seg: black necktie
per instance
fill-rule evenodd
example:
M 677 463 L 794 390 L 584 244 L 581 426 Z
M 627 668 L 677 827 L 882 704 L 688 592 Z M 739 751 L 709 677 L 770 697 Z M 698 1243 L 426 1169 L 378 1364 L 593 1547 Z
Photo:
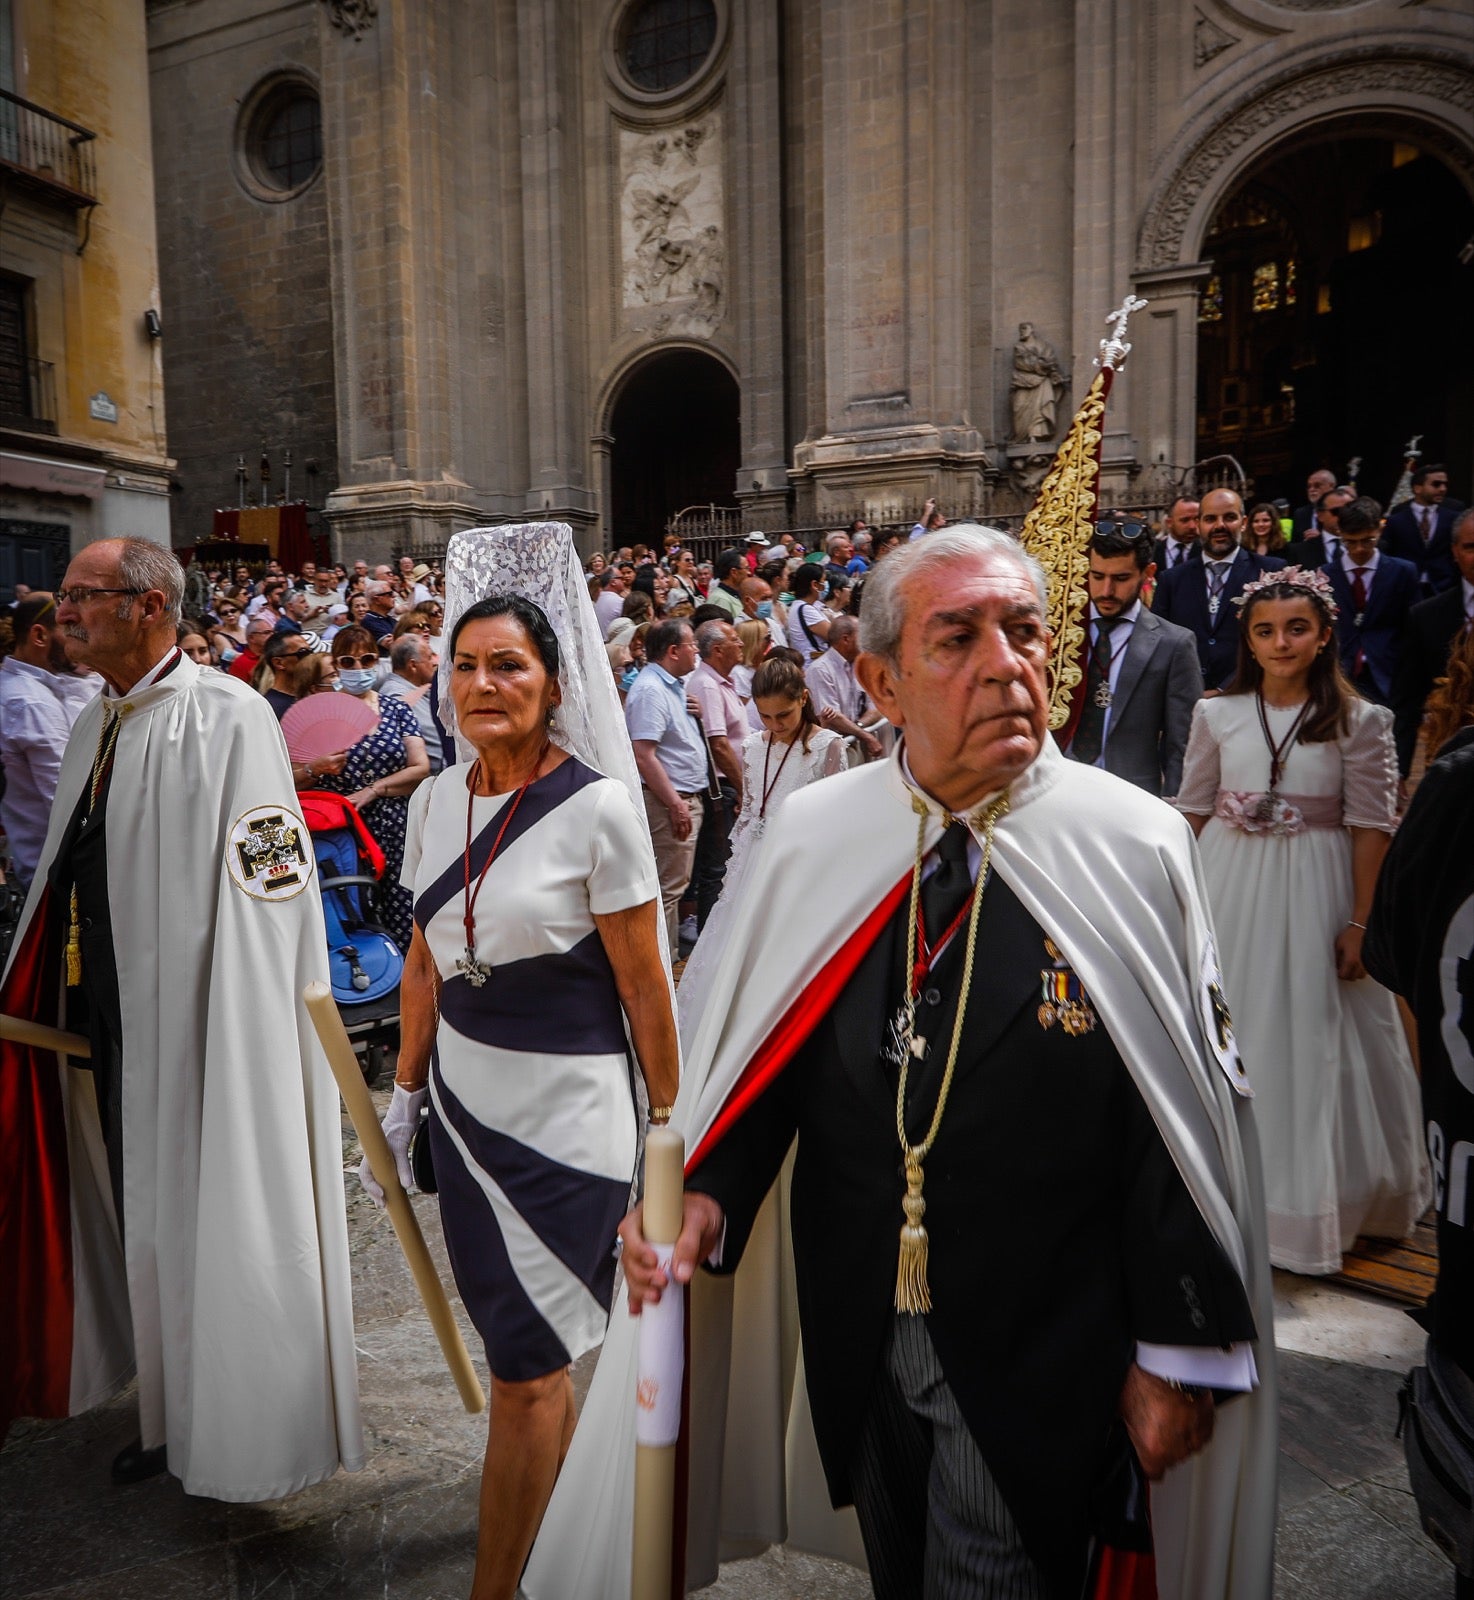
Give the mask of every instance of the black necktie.
M 944 830 L 937 846 L 938 866 L 922 884 L 921 909 L 928 949 L 933 949 L 967 902 L 974 883 L 968 861 L 969 830 L 964 824 L 954 821 Z M 918 960 L 922 954 L 918 946 Z
M 1110 672 L 1113 659 L 1112 634 L 1123 618 L 1117 616 L 1096 618 L 1096 640 L 1086 669 L 1083 705 L 1069 753 L 1073 759 L 1092 765 L 1100 758 L 1110 695 Z

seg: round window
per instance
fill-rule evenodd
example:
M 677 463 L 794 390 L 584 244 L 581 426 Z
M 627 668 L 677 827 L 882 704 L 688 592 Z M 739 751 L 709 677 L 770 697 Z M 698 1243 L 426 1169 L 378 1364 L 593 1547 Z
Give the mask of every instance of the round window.
M 717 12 L 712 0 L 643 0 L 631 7 L 623 29 L 620 52 L 623 68 L 637 88 L 653 92 L 673 90 L 694 77 L 705 62 L 716 39 L 718 28 Z
M 252 175 L 262 187 L 279 197 L 299 193 L 316 175 L 322 164 L 322 125 L 320 101 L 310 85 L 289 81 L 265 94 L 251 118 L 245 146 Z

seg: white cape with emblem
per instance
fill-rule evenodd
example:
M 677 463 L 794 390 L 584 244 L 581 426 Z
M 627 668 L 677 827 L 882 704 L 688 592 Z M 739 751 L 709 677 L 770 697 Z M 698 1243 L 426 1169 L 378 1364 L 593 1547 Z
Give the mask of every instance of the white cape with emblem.
M 67 1116 L 74 1295 L 70 1406 L 73 1415 L 96 1405 L 137 1373 L 142 1444 L 167 1446 L 168 1466 L 191 1494 L 232 1501 L 276 1499 L 362 1462 L 338 1095 L 301 998 L 305 984 L 329 978 L 325 934 L 310 839 L 298 816 L 288 760 L 275 715 L 262 697 L 234 679 L 183 659 L 160 682 L 124 700 L 106 809 L 108 889 L 121 1000 L 125 1243 L 120 1242 L 90 1073 L 59 1063 Z M 105 708 L 99 697 L 79 715 L 62 765 L 46 843 L 14 946 L 19 948 L 44 892 L 49 869 L 90 775 Z M 282 815 L 299 829 L 305 860 L 277 899 L 231 868 L 234 834 L 251 814 Z
M 1011 788 L 1011 808 L 996 826 L 993 865 L 1076 970 L 1130 1071 L 1199 1209 L 1246 1285 L 1260 1337 L 1255 1351 L 1260 1388 L 1220 1408 L 1211 1446 L 1152 1490 L 1158 1585 L 1162 1600 L 1261 1600 L 1272 1588 L 1277 1448 L 1272 1303 L 1257 1143 L 1245 1078 L 1231 1043 L 1221 1048 L 1209 989 L 1217 977 L 1211 924 L 1191 830 L 1166 804 L 1099 770 L 1065 760 L 1048 739 L 1032 767 Z M 739 1077 L 796 997 L 912 866 L 918 822 L 895 755 L 791 796 L 764 838 L 763 892 L 735 907 L 728 950 L 699 1004 L 674 1119 L 692 1152 L 710 1129 Z M 717 1560 L 778 1541 L 858 1560 L 853 1514 L 830 1512 L 784 1306 L 788 1265 L 781 1212 L 772 1196 L 732 1281 L 699 1273 L 692 1287 L 691 1460 L 687 1585 L 694 1589 L 714 1579 Z M 522 1586 L 532 1600 L 625 1600 L 629 1593 L 634 1447 L 633 1319 L 617 1313 Z M 821 897 L 806 888 L 811 844 L 839 814 L 866 818 L 867 848 Z M 940 833 L 939 813 L 928 822 L 927 849 Z

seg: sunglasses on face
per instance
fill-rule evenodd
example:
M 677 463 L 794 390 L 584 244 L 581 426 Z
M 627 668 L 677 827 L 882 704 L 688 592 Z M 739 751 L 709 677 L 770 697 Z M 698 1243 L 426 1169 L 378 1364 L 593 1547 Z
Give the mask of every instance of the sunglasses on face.
M 239 608 L 231 606 L 223 606 L 218 608 L 218 614 L 222 616 L 232 616 L 239 615 Z
M 296 660 L 308 656 L 314 653 L 308 646 L 297 650 L 280 652 L 276 659 Z
M 336 666 L 362 669 L 376 666 L 379 659 L 378 654 L 366 654 L 362 656 L 343 655 L 335 657 L 334 662 Z

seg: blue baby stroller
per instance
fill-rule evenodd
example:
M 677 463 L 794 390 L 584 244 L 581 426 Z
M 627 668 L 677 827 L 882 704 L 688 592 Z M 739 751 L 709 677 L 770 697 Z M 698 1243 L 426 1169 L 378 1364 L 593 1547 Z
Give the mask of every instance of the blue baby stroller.
M 364 1056 L 365 1076 L 372 1082 L 382 1066 L 387 1049 L 397 1042 L 400 982 L 405 961 L 394 939 L 372 918 L 372 894 L 386 867 L 383 852 L 366 828 L 355 806 L 342 796 L 326 791 L 304 791 L 297 796 L 313 841 L 327 934 L 331 989 L 355 1048 Z

